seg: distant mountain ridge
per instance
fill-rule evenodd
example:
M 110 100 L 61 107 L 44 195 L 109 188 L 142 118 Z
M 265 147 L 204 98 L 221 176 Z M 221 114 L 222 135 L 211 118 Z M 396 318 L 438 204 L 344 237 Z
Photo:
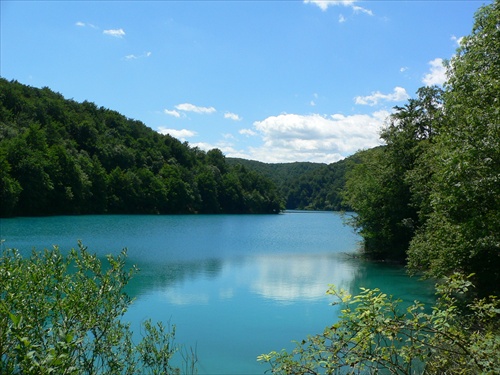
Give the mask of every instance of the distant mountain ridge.
M 265 163 L 257 161 L 238 158 L 226 158 L 228 165 L 242 165 L 261 174 L 272 181 L 277 187 L 280 194 L 285 201 L 285 209 L 326 210 L 340 211 L 352 209 L 342 202 L 342 191 L 344 187 L 346 178 L 346 174 L 351 167 L 360 162 L 359 157 L 355 154 L 335 163 L 330 164 L 307 162 L 279 163 Z

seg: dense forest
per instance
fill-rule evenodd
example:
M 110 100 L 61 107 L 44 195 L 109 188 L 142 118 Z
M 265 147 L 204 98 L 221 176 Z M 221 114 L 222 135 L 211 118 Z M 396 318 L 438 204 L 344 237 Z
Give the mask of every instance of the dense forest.
M 367 150 L 358 154 L 363 161 L 348 172 L 344 196 L 346 201 L 358 215 L 351 220 L 364 239 L 365 251 L 372 258 L 406 260 L 411 272 L 426 272 L 429 276 L 440 277 L 456 272 L 473 275 L 473 280 L 481 294 L 498 294 L 500 290 L 500 28 L 498 22 L 500 18 L 500 5 L 498 1 L 489 6 L 481 8 L 477 13 L 472 34 L 464 38 L 458 51 L 447 64 L 447 82 L 444 87 L 423 87 L 418 90 L 417 96 L 402 107 L 396 107 L 381 135 L 387 145 L 382 148 Z
M 66 99 L 47 88 L 38 89 L 0 78 L 0 216 L 21 216 L 71 214 L 162 213 L 278 213 L 282 208 L 281 198 L 270 180 L 240 165 L 229 166 L 220 150 L 216 149 L 205 152 L 167 135 L 158 134 L 141 122 L 129 119 L 118 113 L 86 101 L 81 103 Z
M 358 153 L 330 165 L 319 163 L 304 162 L 286 163 L 275 163 L 269 164 L 245 159 L 227 158 L 228 164 L 233 165 L 240 164 L 263 175 L 273 181 L 277 187 L 280 194 L 285 202 L 286 209 L 347 211 L 352 209 L 342 198 L 342 193 L 344 189 L 346 172 L 361 160 Z

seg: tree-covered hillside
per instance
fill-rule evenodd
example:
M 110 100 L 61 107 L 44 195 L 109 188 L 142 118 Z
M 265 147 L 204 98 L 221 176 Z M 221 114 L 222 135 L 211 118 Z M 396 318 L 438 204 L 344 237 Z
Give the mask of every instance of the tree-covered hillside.
M 158 134 L 141 122 L 129 119 L 116 112 L 87 101 L 80 103 L 67 99 L 47 88 L 35 88 L 0 78 L 0 216 L 121 213 L 275 213 L 281 210 L 281 201 L 273 182 L 241 166 L 231 166 L 226 163 L 225 156 L 217 149 L 205 152 L 167 135 Z
M 440 277 L 457 272 L 471 274 L 481 294 L 498 294 L 500 290 L 500 25 L 500 0 L 477 11 L 472 33 L 464 38 L 456 54 L 447 64 L 448 81 L 444 88 L 424 87 L 418 90 L 417 96 L 402 107 L 397 107 L 382 135 L 388 146 L 377 152 L 371 150 L 363 156 L 364 161 L 348 174 L 345 199 L 358 214 L 353 222 L 365 239 L 365 250 L 371 256 L 379 258 L 393 258 L 407 260 L 410 269 L 414 272 L 425 271 L 429 276 Z
M 250 160 L 233 158 L 228 158 L 227 162 L 232 165 L 240 164 L 265 176 L 274 182 L 285 201 L 285 208 L 290 209 L 323 210 L 332 210 L 336 211 L 345 210 L 350 210 L 351 207 L 343 201 L 341 194 L 344 188 L 345 182 L 345 176 L 348 170 L 361 161 L 357 153 L 347 158 L 328 165 L 321 163 L 302 162 L 288 163 L 264 163 Z

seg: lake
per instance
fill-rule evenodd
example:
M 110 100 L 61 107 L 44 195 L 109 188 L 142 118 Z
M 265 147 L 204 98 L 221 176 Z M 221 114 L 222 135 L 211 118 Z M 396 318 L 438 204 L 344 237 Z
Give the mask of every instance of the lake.
M 194 215 L 168 216 L 130 215 L 76 216 L 0 219 L 0 238 L 5 240 L 3 247 L 16 248 L 27 255 L 33 247 L 40 250 L 57 244 L 63 251 L 77 246 L 77 239 L 99 256 L 117 254 L 124 248 L 128 248 L 128 263 L 137 265 L 141 271 L 132 280 L 126 291 L 136 299 L 124 318 L 139 332 L 139 324 L 147 318 L 175 324 L 177 343 L 197 349 L 199 374 L 262 374 L 269 368 L 255 361 L 258 355 L 272 350 L 293 349 L 292 340 L 300 340 L 310 334 L 318 333 L 337 319 L 339 306 L 330 306 L 333 299 L 325 293 L 331 283 L 357 294 L 360 287 L 379 288 L 410 303 L 415 300 L 433 302 L 433 284 L 408 277 L 401 267 L 366 262 L 351 256 L 357 249 L 360 239 L 350 227 L 344 226 L 340 213 L 289 211 L 279 215 Z

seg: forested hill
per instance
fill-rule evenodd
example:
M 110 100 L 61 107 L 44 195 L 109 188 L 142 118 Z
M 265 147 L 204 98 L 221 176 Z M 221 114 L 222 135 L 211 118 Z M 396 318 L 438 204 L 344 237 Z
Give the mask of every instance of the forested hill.
M 276 188 L 270 180 L 240 165 L 234 166 L 228 165 L 223 154 L 217 149 L 205 152 L 167 135 L 161 135 L 141 122 L 129 119 L 116 112 L 86 101 L 80 104 L 46 88 L 39 89 L 0 78 L 0 216 L 54 215 L 61 214 L 141 213 L 278 213 L 282 204 Z
M 341 193 L 345 185 L 347 171 L 361 161 L 358 153 L 347 158 L 332 164 L 315 163 L 307 162 L 283 163 L 264 163 L 256 161 L 236 158 L 227 158 L 228 164 L 233 165 L 240 164 L 263 175 L 273 181 L 278 188 L 280 194 L 285 200 L 286 209 L 328 210 L 351 210 L 350 206 L 342 202 Z

